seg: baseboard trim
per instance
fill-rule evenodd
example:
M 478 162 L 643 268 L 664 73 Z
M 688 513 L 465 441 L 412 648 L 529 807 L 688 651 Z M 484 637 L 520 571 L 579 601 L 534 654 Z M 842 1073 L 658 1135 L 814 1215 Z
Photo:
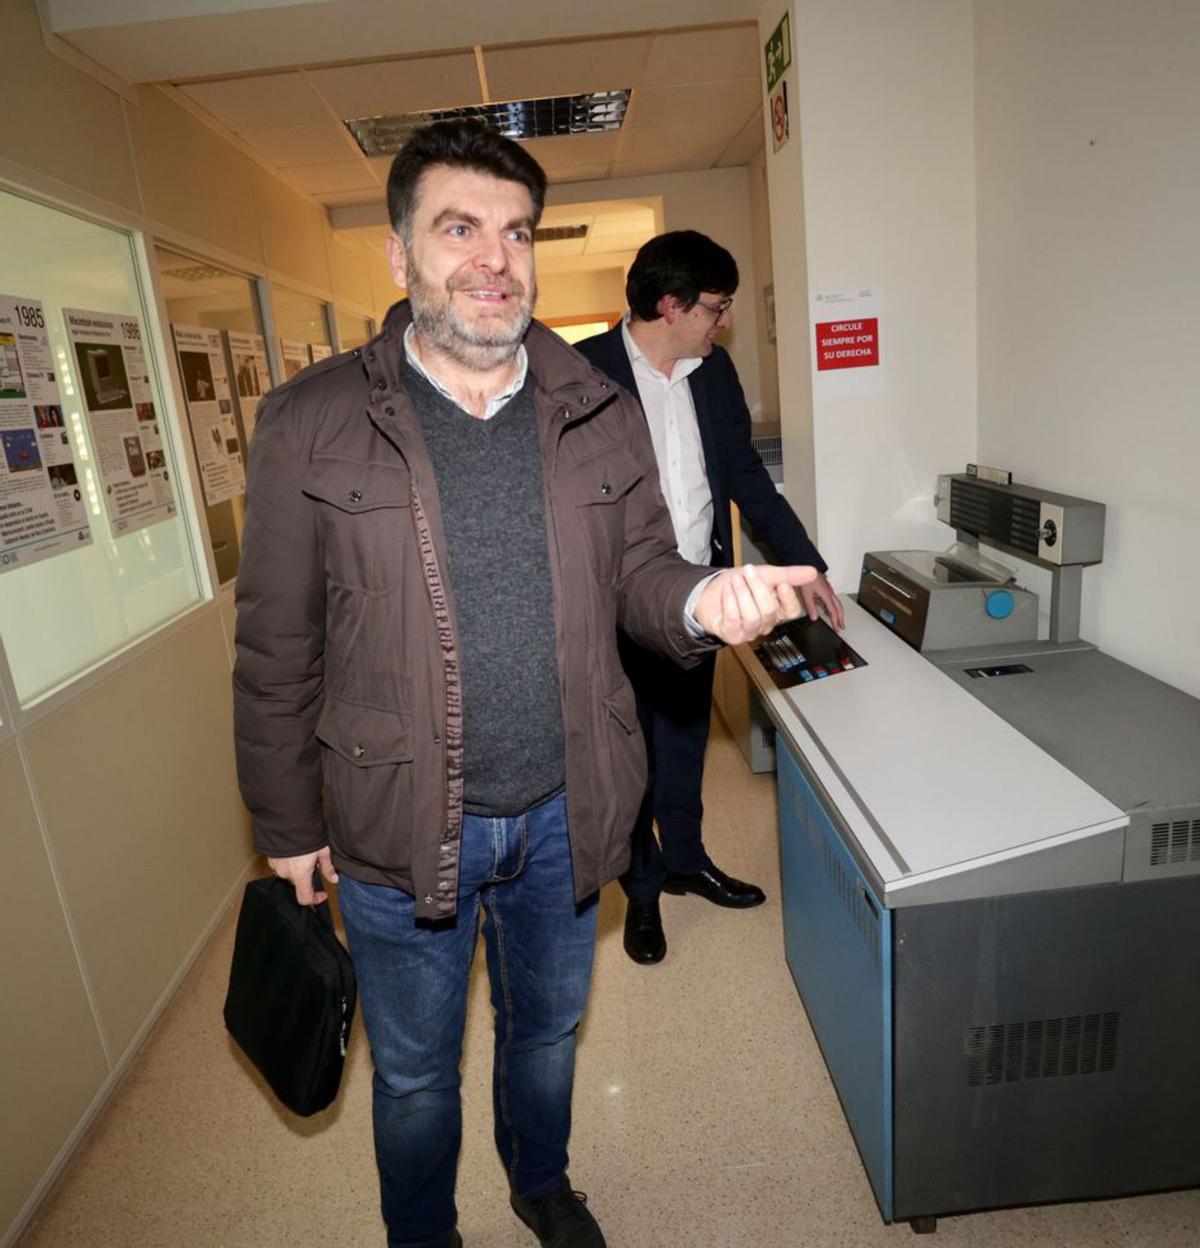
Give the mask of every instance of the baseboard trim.
M 12 1223 L 0 1238 L 0 1248 L 12 1248 L 33 1222 L 39 1209 L 68 1165 L 76 1151 L 114 1094 L 163 1013 L 185 980 L 258 865 L 259 855 L 251 855 L 200 935 L 97 1092 Z

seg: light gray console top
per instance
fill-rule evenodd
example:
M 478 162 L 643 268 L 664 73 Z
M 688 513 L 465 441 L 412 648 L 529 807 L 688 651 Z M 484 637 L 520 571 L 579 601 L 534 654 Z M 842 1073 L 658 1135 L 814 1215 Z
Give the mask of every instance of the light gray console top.
M 887 907 L 892 907 L 1120 881 L 1126 814 L 993 712 L 847 598 L 845 638 L 868 666 L 786 690 L 779 690 L 748 646 L 739 647 L 739 656 L 763 696 L 770 715 L 836 811 L 848 845 Z

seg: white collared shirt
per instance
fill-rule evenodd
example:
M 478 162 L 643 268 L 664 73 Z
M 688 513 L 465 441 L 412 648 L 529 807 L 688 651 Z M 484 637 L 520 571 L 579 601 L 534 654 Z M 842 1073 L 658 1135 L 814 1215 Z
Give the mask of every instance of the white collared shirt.
M 707 566 L 712 562 L 713 502 L 688 376 L 704 363 L 701 357 L 676 361 L 670 377 L 666 377 L 651 364 L 630 333 L 628 314 L 622 323 L 622 335 L 652 439 L 659 470 L 661 487 L 672 521 L 680 554 L 690 562 Z
M 515 355 L 516 369 L 512 382 L 501 392 L 489 399 L 482 419 L 490 419 L 502 409 L 524 386 L 528 369 L 528 358 L 525 346 L 520 344 Z M 473 415 L 443 383 L 425 367 L 414 348 L 415 326 L 410 322 L 405 331 L 403 343 L 408 363 L 444 397 L 469 414 Z

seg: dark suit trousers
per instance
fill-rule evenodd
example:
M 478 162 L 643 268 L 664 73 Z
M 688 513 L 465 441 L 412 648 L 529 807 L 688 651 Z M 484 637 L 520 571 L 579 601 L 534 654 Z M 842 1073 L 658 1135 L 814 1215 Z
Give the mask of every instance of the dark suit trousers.
M 709 864 L 701 839 L 703 765 L 709 730 L 716 654 L 707 654 L 698 666 L 685 670 L 667 658 L 648 652 L 620 635 L 619 645 L 622 662 L 636 695 L 638 715 L 646 744 L 649 768 L 648 784 L 633 832 L 631 866 L 620 882 L 630 898 L 646 902 L 657 898 L 668 873 L 693 874 Z M 658 826 L 659 840 L 655 839 L 653 824 Z

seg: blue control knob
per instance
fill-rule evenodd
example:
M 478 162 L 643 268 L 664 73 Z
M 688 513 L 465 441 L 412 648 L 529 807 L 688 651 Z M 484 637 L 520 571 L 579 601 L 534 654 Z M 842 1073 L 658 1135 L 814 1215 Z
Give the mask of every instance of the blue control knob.
M 988 616 L 993 619 L 1000 620 L 1008 618 L 1012 614 L 1015 605 L 1012 593 L 1007 590 L 998 590 L 986 595 L 986 611 Z

